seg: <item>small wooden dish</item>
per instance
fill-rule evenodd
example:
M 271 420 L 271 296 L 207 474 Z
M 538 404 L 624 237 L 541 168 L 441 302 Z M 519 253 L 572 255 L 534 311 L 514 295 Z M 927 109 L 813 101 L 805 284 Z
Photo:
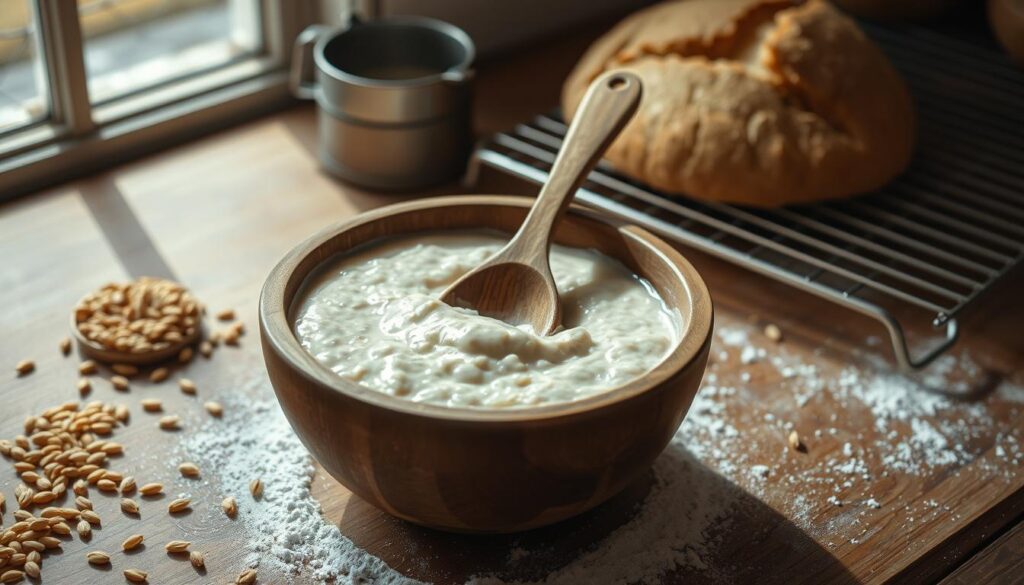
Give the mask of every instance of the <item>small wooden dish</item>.
M 666 446 L 685 416 L 702 378 L 711 341 L 712 311 L 711 297 L 696 270 L 671 246 L 639 227 L 626 225 L 599 213 L 573 206 L 555 231 L 554 241 L 563 245 L 596 249 L 617 259 L 648 280 L 682 317 L 682 333 L 677 346 L 643 378 L 580 401 L 522 409 L 492 410 L 447 407 L 412 402 L 371 390 L 341 378 L 304 351 L 293 333 L 291 307 L 307 276 L 324 261 L 373 240 L 419 232 L 492 228 L 511 235 L 523 221 L 533 200 L 525 197 L 489 196 L 454 196 L 420 200 L 374 210 L 320 232 L 295 248 L 271 271 L 261 293 L 259 317 L 264 360 L 279 402 L 296 432 L 324 468 L 351 491 L 393 515 L 426 526 L 458 532 L 515 532 L 550 524 L 588 510 L 615 495 L 647 469 Z
M 70 319 L 72 334 L 81 353 L 88 358 L 109 364 L 125 364 L 139 366 L 150 365 L 169 360 L 175 357 L 186 347 L 196 344 L 202 337 L 203 329 L 201 323 L 195 330 L 192 336 L 185 337 L 182 341 L 160 350 L 138 353 L 126 352 L 108 349 L 86 338 L 78 328 L 73 310 Z

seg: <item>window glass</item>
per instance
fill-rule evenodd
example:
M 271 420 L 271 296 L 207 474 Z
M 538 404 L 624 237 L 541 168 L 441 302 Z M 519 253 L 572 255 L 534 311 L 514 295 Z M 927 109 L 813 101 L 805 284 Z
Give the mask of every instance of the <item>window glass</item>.
M 257 0 L 79 0 L 78 4 L 84 40 L 84 54 L 90 98 L 93 103 L 101 103 L 195 73 L 212 69 L 258 51 L 260 38 Z
M 34 12 L 30 0 L 0 0 L 0 133 L 36 122 L 47 117 L 48 105 L 44 67 L 41 59 Z

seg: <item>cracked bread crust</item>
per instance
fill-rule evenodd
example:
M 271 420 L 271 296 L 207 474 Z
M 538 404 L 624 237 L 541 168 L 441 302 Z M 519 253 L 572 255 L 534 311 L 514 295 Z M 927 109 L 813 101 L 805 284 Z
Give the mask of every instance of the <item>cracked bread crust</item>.
M 656 5 L 632 15 L 599 40 L 586 53 L 564 84 L 562 102 L 567 118 L 571 117 L 591 80 L 610 68 L 630 70 L 642 79 L 645 93 L 637 113 L 610 148 L 606 158 L 620 170 L 660 190 L 711 200 L 766 207 L 836 198 L 869 191 L 882 185 L 903 170 L 910 160 L 914 139 L 914 109 L 904 83 L 878 48 L 848 19 L 822 0 L 799 3 L 789 0 L 683 0 Z

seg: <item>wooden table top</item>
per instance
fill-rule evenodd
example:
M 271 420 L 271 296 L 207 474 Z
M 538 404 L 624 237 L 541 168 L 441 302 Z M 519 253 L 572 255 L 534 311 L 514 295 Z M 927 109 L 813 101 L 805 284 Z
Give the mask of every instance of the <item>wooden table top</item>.
M 865 340 L 883 334 L 875 325 L 841 309 L 684 248 L 706 279 L 715 299 L 717 335 L 705 390 L 684 426 L 684 440 L 670 447 L 658 469 L 683 478 L 667 497 L 687 499 L 701 493 L 715 515 L 666 505 L 667 525 L 683 526 L 702 518 L 708 525 L 687 547 L 700 559 L 664 573 L 662 581 L 898 582 L 1001 582 L 1021 578 L 1021 520 L 1024 513 L 1024 391 L 1024 344 L 1020 270 L 965 318 L 963 340 L 954 350 L 954 373 L 924 379 L 927 390 L 884 373 L 885 347 Z M 0 376 L 0 438 L 14 438 L 26 416 L 77 398 L 77 358 L 61 356 L 56 343 L 68 333 L 68 312 L 79 297 L 107 281 L 145 275 L 170 276 L 188 285 L 212 310 L 233 307 L 253 333 L 259 288 L 272 265 L 291 247 L 317 229 L 368 209 L 409 197 L 369 193 L 331 180 L 316 169 L 314 110 L 302 106 L 169 151 L 0 206 L 0 305 L 0 350 L 7 374 Z M 336 524 L 344 535 L 410 578 L 457 584 L 476 574 L 539 578 L 573 561 L 634 517 L 655 480 L 651 475 L 606 505 L 578 519 L 526 535 L 481 538 L 437 533 L 400 522 L 362 502 L 318 469 L 312 485 L 327 521 Z M 243 569 L 246 537 L 240 524 L 206 512 L 172 518 L 157 504 L 145 501 L 140 519 L 121 518 L 117 499 L 91 491 L 104 523 L 87 544 L 73 537 L 43 562 L 43 583 L 103 582 L 83 558 L 87 550 L 117 551 L 128 534 L 145 533 L 150 548 L 116 563 L 108 580 L 120 582 L 119 570 L 133 564 L 150 571 L 150 582 L 229 582 Z M 117 437 L 127 451 L 114 465 L 144 481 L 165 481 L 169 494 L 187 489 L 197 502 L 220 502 L 217 470 L 206 471 L 202 483 L 187 484 L 171 466 L 187 433 L 162 432 L 138 405 L 143 398 L 159 396 L 166 411 L 199 416 L 202 399 L 229 399 L 266 382 L 256 334 L 249 333 L 238 348 L 219 348 L 213 360 L 196 360 L 182 369 L 200 387 L 199 399 L 180 393 L 169 383 L 156 387 L 140 379 L 125 393 L 115 392 L 100 374 L 89 399 L 123 402 L 132 408 L 132 421 Z M 479 78 L 477 128 L 482 134 L 504 128 L 556 103 L 559 82 L 589 38 L 580 34 L 483 67 Z M 201 574 L 160 548 L 169 539 L 185 539 L 206 553 L 207 572 Z M 15 473 L 8 459 L 0 459 L 0 488 L 7 500 L 2 526 L 13 524 Z M 894 385 L 907 404 L 886 403 L 887 390 L 868 386 L 880 379 Z M 780 345 L 767 340 L 760 330 L 769 322 L 780 325 L 785 337 Z M 16 378 L 13 364 L 22 359 L 35 359 L 36 372 Z M 523 188 L 496 178 L 485 178 L 490 192 Z M 807 452 L 790 450 L 786 439 L 795 428 Z M 282 582 L 286 576 L 261 568 L 259 582 Z M 512 549 L 532 552 L 515 565 Z M 940 430 L 940 438 L 920 432 L 919 426 Z

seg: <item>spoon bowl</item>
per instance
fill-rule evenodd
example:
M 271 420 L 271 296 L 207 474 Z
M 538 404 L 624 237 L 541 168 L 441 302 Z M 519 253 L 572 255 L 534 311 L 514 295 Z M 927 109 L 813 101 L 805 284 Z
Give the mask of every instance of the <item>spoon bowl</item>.
M 546 274 L 529 265 L 513 262 L 504 262 L 483 266 L 462 279 L 452 296 L 445 299 L 454 306 L 470 307 L 480 313 L 516 326 L 529 325 L 536 331 L 549 332 L 557 328 L 561 319 L 561 305 L 557 291 L 550 279 L 550 270 Z

